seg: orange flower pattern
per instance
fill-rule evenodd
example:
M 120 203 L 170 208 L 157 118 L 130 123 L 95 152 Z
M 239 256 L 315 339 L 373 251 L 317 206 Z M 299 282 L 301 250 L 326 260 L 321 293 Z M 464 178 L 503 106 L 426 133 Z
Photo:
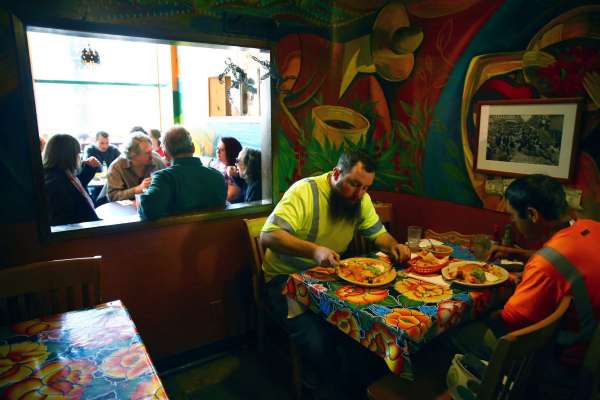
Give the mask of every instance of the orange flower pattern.
M 368 304 L 383 301 L 387 297 L 389 293 L 387 289 L 377 288 L 366 288 L 349 285 L 345 285 L 336 290 L 336 295 L 341 299 L 354 304 Z
M 88 360 L 70 360 L 53 361 L 46 364 L 27 379 L 20 382 L 10 387 L 4 394 L 7 400 L 43 398 L 57 398 L 80 399 L 83 394 L 83 387 L 92 381 L 94 371 L 96 370 L 95 364 Z
M 402 371 L 404 364 L 404 360 L 401 349 L 396 343 L 394 335 L 392 335 L 386 327 L 378 323 L 374 323 L 371 330 L 366 333 L 364 338 L 359 342 L 364 346 L 384 359 L 390 370 L 395 373 L 399 373 Z
M 101 368 L 105 375 L 115 378 L 123 378 L 132 379 L 150 371 L 150 367 L 143 344 L 138 343 L 129 347 L 118 350 L 106 358 L 102 363 L 100 368 Z
M 44 344 L 26 341 L 10 344 L 0 345 L 0 387 L 23 380 L 34 372 L 48 358 L 49 352 Z
M 136 388 L 134 392 L 131 397 L 131 400 L 167 400 L 168 398 L 159 378 L 157 376 L 153 376 L 150 380 L 140 383 Z
M 89 310 L 75 311 L 16 324 L 0 331 L 0 399 L 62 399 L 101 398 L 167 399 L 166 394 L 133 324 L 126 310 L 118 300 Z
M 55 339 L 59 336 L 62 323 L 62 317 L 59 315 L 52 315 L 54 316 L 49 316 L 18 323 L 12 326 L 12 330 L 16 333 L 32 336 L 43 332 L 49 334 L 51 339 Z
M 340 330 L 351 337 L 355 340 L 360 341 L 360 328 L 358 323 L 354 317 L 351 311 L 346 309 L 337 310 L 332 313 L 328 316 L 327 320 L 334 325 Z
M 417 342 L 420 342 L 425 334 L 432 324 L 431 318 L 425 314 L 417 310 L 402 308 L 394 308 L 391 313 L 385 315 L 385 322 L 389 325 L 406 331 L 410 338 Z

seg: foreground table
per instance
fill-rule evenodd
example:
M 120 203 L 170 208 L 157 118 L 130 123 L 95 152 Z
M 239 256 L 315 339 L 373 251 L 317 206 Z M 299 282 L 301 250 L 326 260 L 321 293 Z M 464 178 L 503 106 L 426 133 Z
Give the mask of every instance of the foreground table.
M 0 328 L 0 397 L 4 399 L 47 398 L 102 399 L 167 399 L 165 391 L 146 350 L 127 311 L 119 300 L 89 310 L 77 311 L 45 317 Z
M 513 292 L 519 277 L 513 273 L 506 283 L 478 290 L 474 290 L 452 285 L 438 285 L 421 280 L 400 271 L 395 282 L 384 287 L 370 288 L 359 287 L 339 279 L 332 268 L 316 267 L 303 272 L 291 275 L 285 289 L 288 297 L 306 306 L 314 312 L 322 316 L 346 334 L 383 358 L 391 371 L 408 379 L 413 379 L 411 356 L 427 343 L 444 332 L 466 321 L 478 318 L 491 309 L 504 303 Z

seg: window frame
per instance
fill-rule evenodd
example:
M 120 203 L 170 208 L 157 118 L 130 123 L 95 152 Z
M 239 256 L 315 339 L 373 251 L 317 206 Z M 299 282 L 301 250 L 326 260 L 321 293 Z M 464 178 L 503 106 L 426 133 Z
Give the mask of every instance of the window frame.
M 155 221 L 139 221 L 118 223 L 99 221 L 68 225 L 62 225 L 53 232 L 50 224 L 44 187 L 44 178 L 37 121 L 37 114 L 34 95 L 34 84 L 32 76 L 27 36 L 27 26 L 58 33 L 65 31 L 74 32 L 83 36 L 115 38 L 121 36 L 126 39 L 173 45 L 188 45 L 198 43 L 209 45 L 248 47 L 270 50 L 271 58 L 274 53 L 274 43 L 266 38 L 254 38 L 230 35 L 225 33 L 219 34 L 188 30 L 172 29 L 166 30 L 158 26 L 147 26 L 139 27 L 60 19 L 47 19 L 26 18 L 10 13 L 15 44 L 18 72 L 24 117 L 25 133 L 29 145 L 36 210 L 35 216 L 40 242 L 51 242 L 100 235 L 115 232 L 145 229 L 163 225 L 183 224 L 221 219 L 228 219 L 267 213 L 271 211 L 279 197 L 277 166 L 277 158 L 273 156 L 277 149 L 276 136 L 272 132 L 272 110 L 276 105 L 274 86 L 270 85 L 270 108 L 260 117 L 265 123 L 266 132 L 262 135 L 263 145 L 270 149 L 270 154 L 262 155 L 267 165 L 271 165 L 271 182 L 263 182 L 263 187 L 270 187 L 271 197 L 258 202 L 235 204 L 221 210 L 204 210 L 166 217 Z M 265 32 L 270 33 L 270 28 L 266 27 Z

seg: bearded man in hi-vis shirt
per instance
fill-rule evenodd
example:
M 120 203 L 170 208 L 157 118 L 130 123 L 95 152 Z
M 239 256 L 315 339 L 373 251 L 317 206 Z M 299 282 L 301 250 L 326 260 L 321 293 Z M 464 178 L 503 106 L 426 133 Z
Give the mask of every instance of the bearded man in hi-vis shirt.
M 335 350 L 340 341 L 339 335 L 343 335 L 321 317 L 311 312 L 305 312 L 298 303 L 288 301 L 282 293 L 282 286 L 291 274 L 317 265 L 326 266 L 336 266 L 340 260 L 340 254 L 345 252 L 356 230 L 369 239 L 381 250 L 386 252 L 394 261 L 403 262 L 410 258 L 410 248 L 397 242 L 387 231 L 379 219 L 367 191 L 375 179 L 375 163 L 371 156 L 361 150 L 343 153 L 332 171 L 319 176 L 303 179 L 295 183 L 288 189 L 267 220 L 261 232 L 260 243 L 266 251 L 263 266 L 268 296 L 275 313 L 283 322 L 302 353 L 304 364 L 304 384 L 320 398 L 340 398 L 344 395 L 334 386 L 341 384 L 335 375 L 340 371 L 340 363 Z

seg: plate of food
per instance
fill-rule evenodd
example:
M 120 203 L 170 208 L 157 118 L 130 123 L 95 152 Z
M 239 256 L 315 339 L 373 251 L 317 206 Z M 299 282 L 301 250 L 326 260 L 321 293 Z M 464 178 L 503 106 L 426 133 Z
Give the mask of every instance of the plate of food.
M 503 268 L 499 266 L 483 262 L 475 261 L 456 261 L 443 268 L 441 272 L 444 279 L 449 280 L 464 286 L 475 287 L 486 287 L 496 285 L 505 282 L 509 276 L 508 272 Z
M 426 275 L 438 273 L 444 267 L 449 264 L 449 257 L 439 258 L 434 255 L 430 252 L 426 251 L 422 251 L 416 255 L 408 262 L 413 272 L 420 274 Z
M 357 257 L 341 260 L 336 269 L 338 276 L 342 279 L 350 283 L 361 286 L 372 287 L 383 286 L 393 281 L 396 277 L 396 270 L 388 263 L 382 260 L 370 258 Z

